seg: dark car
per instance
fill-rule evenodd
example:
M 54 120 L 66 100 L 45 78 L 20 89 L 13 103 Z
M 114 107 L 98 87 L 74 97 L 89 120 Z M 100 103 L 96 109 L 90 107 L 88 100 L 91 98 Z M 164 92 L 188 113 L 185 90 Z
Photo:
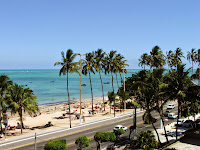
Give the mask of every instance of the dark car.
M 197 119 L 195 122 L 196 127 L 199 128 L 200 128 L 200 119 Z
M 182 126 L 187 128 L 195 126 L 194 125 L 194 124 L 193 120 L 186 120 L 183 124 Z
M 168 117 L 168 114 L 173 112 L 171 110 L 167 110 L 162 114 L 166 117 Z
M 107 148 L 107 150 L 115 150 L 116 146 L 114 145 L 109 145 Z

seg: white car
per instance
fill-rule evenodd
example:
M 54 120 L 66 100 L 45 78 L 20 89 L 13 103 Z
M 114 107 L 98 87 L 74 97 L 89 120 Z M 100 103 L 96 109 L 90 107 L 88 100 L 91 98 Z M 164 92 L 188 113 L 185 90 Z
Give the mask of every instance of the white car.
M 167 107 L 167 109 L 174 109 L 175 107 L 175 105 L 173 104 L 169 104 Z
M 128 128 L 122 125 L 116 125 L 113 129 L 113 131 L 115 131 L 119 129 L 123 129 L 125 132 L 127 129 Z
M 174 113 L 168 113 L 168 117 L 169 119 L 173 119 L 178 118 L 176 117 L 179 116 Z
M 167 110 L 162 114 L 166 117 L 168 117 L 168 114 L 173 112 L 171 110 Z
M 182 126 L 185 121 L 184 119 L 178 119 L 178 125 L 179 127 Z M 174 125 L 175 125 L 176 127 L 177 123 L 176 121 Z

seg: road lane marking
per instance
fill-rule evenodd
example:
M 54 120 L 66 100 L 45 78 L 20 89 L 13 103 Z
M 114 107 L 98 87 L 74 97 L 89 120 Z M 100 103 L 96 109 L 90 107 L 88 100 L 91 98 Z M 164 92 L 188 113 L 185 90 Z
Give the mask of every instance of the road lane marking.
M 87 131 L 85 130 L 90 130 L 94 128 L 99 128 L 97 127 L 105 126 L 111 124 L 113 124 L 113 121 L 112 123 L 108 123 L 101 125 L 96 126 L 91 128 L 84 129 L 79 131 L 77 131 L 70 133 L 55 137 L 46 139 L 44 140 L 39 141 L 36 143 L 41 143 L 47 141 L 59 138 L 70 135 L 80 132 Z M 11 148 L 12 149 L 8 149 L 8 150 L 12 150 L 18 148 L 28 146 L 34 144 L 34 142 L 26 144 Z M 115 122 L 119 122 L 121 121 L 130 119 L 131 118 L 127 118 L 123 119 L 115 121 Z M 70 143 L 66 145 L 68 146 L 76 143 L 74 142 Z M 138 123 L 136 124 L 138 125 L 142 123 L 144 122 L 142 121 Z M 142 116 L 142 114 L 138 115 L 137 116 L 137 117 Z M 133 113 L 127 113 L 129 114 L 125 116 L 127 116 Z M 160 118 L 160 116 L 156 117 L 154 118 Z M 144 111 L 138 111 L 140 112 L 136 112 L 139 113 Z M 90 137 L 91 140 L 93 137 Z M 71 128 L 69 129 L 73 129 L 75 128 Z M 111 120 L 114 118 L 109 119 Z M 128 126 L 129 127 L 132 125 Z M 175 112 L 177 112 L 176 110 Z M 87 125 L 89 125 L 88 123 Z M 13 143 L 15 143 L 14 141 Z
M 121 118 L 125 116 L 130 116 L 128 115 L 132 114 L 132 112 L 128 112 L 130 113 L 119 115 L 121 116 L 117 116 L 113 118 L 107 118 L 103 120 L 99 120 L 85 124 L 79 125 L 72 128 L 69 128 L 61 130 L 54 131 L 49 133 L 47 133 L 41 134 L 36 136 L 39 137 L 40 137 L 48 135 L 57 133 L 62 132 L 69 130 L 75 129 L 77 128 L 86 126 L 94 124 L 101 122 L 107 121 L 108 120 L 112 120 L 117 118 Z M 10 144 L 11 144 L 27 140 L 36 138 L 34 137 L 35 136 L 24 139 L 11 142 L 3 144 L 0 145 L 0 147 L 3 146 Z M 136 113 L 140 113 L 144 111 L 139 111 Z
M 47 141 L 59 138 L 70 135 L 81 132 L 88 130 L 90 130 L 94 128 L 99 128 L 97 127 L 105 126 L 111 124 L 112 124 L 114 123 L 112 122 L 108 123 L 100 125 L 90 128 L 85 129 L 78 131 L 77 131 L 70 133 L 55 137 L 46 139 L 45 140 L 41 140 L 36 143 L 41 143 Z M 8 150 L 12 150 L 18 148 L 28 146 L 34 144 L 34 142 L 30 143 L 18 146 L 8 149 Z M 120 122 L 121 121 L 131 119 L 129 118 L 130 117 L 126 118 L 120 120 L 114 121 L 115 122 Z M 13 144 L 11 143 L 16 143 L 17 141 L 13 142 L 12 142 L 0 145 L 0 146 L 4 145 Z M 72 144 L 70 143 L 66 145 L 70 145 Z M 32 137 L 29 139 L 34 138 L 36 137 Z M 74 143 L 75 142 L 72 143 L 73 145 Z M 22 141 L 24 140 L 19 140 Z M 140 114 L 139 116 L 141 116 Z

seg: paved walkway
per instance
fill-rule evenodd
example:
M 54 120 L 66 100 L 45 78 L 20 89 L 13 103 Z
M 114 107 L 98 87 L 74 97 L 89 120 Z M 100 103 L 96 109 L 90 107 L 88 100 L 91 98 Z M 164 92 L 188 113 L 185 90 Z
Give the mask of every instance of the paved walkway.
M 168 147 L 172 148 L 176 148 L 176 150 L 184 150 L 182 149 L 189 150 L 200 150 L 200 141 L 195 139 L 184 138 L 184 139 L 179 141 L 175 143 Z M 176 118 L 173 123 L 166 125 L 165 127 L 167 131 L 168 136 L 168 140 L 171 142 L 175 140 L 176 140 L 176 126 L 175 128 Z M 159 132 L 161 143 L 166 142 L 165 134 L 164 133 L 164 129 L 159 128 L 158 130 L 157 128 L 158 134 Z M 179 127 L 178 130 L 178 134 L 180 135 L 184 135 L 184 132 L 192 128 L 187 128 Z M 200 118 L 200 114 L 197 114 L 195 118 Z M 192 120 L 195 119 L 192 117 L 188 117 Z M 183 120 L 187 120 L 189 118 L 186 118 Z M 155 133 L 154 131 L 155 136 L 157 137 Z

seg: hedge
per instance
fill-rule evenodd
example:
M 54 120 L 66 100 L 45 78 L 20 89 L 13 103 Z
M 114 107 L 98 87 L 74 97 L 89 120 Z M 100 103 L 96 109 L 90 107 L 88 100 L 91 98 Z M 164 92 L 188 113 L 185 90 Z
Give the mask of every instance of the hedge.
M 47 143 L 46 144 L 44 148 L 44 150 L 67 150 L 67 148 L 66 143 L 67 143 L 66 139 L 60 139 L 58 140 L 53 140 Z

